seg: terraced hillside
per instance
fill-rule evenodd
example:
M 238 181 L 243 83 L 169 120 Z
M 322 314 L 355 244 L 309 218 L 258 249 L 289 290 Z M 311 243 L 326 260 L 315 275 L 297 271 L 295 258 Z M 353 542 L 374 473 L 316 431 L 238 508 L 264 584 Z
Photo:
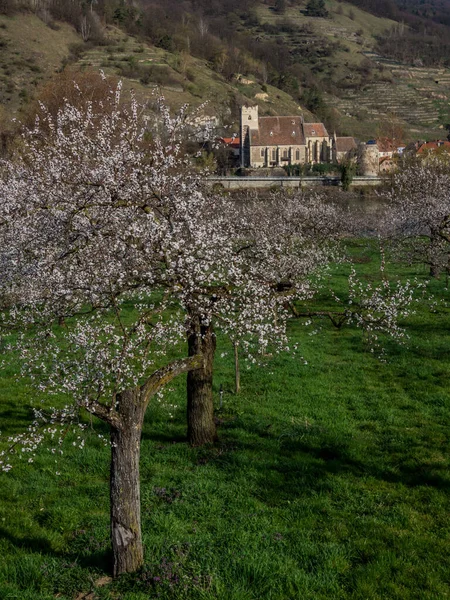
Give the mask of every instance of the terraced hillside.
M 206 103 L 205 112 L 218 117 L 222 123 L 237 124 L 237 109 L 233 112 L 232 107 L 244 102 L 260 104 L 262 114 L 299 114 L 300 110 L 298 103 L 288 94 L 272 86 L 267 85 L 264 89 L 252 78 L 238 77 L 230 83 L 211 70 L 206 62 L 187 55 L 177 55 L 151 45 L 132 36 L 128 36 L 115 27 L 108 27 L 107 32 L 110 45 L 86 50 L 76 63 L 80 68 L 101 69 L 107 74 L 121 77 L 126 87 L 132 87 L 140 97 L 144 98 L 154 91 L 162 93 L 171 106 L 176 107 L 186 103 L 193 107 Z M 306 118 L 312 118 L 311 114 L 306 110 Z
M 280 44 L 284 42 L 291 54 L 299 56 L 299 62 L 308 62 L 317 80 L 332 79 L 340 88 L 343 80 L 351 81 L 355 76 L 355 70 L 365 58 L 364 52 L 374 51 L 376 43 L 375 36 L 392 27 L 395 22 L 366 13 L 347 3 L 328 0 L 327 5 L 329 12 L 329 18 L 308 17 L 305 13 L 306 0 L 299 5 L 290 7 L 280 15 L 265 4 L 260 4 L 257 15 L 261 24 L 255 28 L 255 33 L 260 39 L 273 40 Z M 291 29 L 287 28 L 285 24 L 291 24 Z
M 102 45 L 85 44 L 73 28 L 66 24 L 51 22 L 49 26 L 32 14 L 19 13 L 11 17 L 0 15 L 0 126 L 20 113 L 39 92 L 39 87 L 67 64 L 75 68 L 98 70 L 121 77 L 126 88 L 133 87 L 139 97 L 146 98 L 157 88 L 174 107 L 187 103 L 195 107 L 207 101 L 206 111 L 236 131 L 239 105 L 245 102 L 259 104 L 261 114 L 303 114 L 307 120 L 322 119 L 322 113 L 315 117 L 308 111 L 307 92 L 316 86 L 325 91 L 323 98 L 332 117 L 328 127 L 346 135 L 354 135 L 362 139 L 375 136 L 379 123 L 388 114 L 394 114 L 404 125 L 405 141 L 419 138 L 432 139 L 443 136 L 443 125 L 450 122 L 450 70 L 406 66 L 386 59 L 376 54 L 376 36 L 393 26 L 394 22 L 371 15 L 345 2 L 326 0 L 330 18 L 314 18 L 305 15 L 306 0 L 302 0 L 298 5 L 288 6 L 282 14 L 275 12 L 268 4 L 258 3 L 254 22 L 241 21 L 237 26 L 237 33 L 248 41 L 248 53 L 253 51 L 252 43 L 261 44 L 267 42 L 294 59 L 292 72 L 300 87 L 289 89 L 270 78 L 263 78 L 264 60 L 253 57 L 246 62 L 246 70 L 225 77 L 207 60 L 194 57 L 186 51 L 170 52 L 110 25 L 105 28 L 105 39 Z
M 365 124 L 375 121 L 380 121 L 389 112 L 405 123 L 405 130 L 411 140 L 419 136 L 429 139 L 442 136 L 443 124 L 448 122 L 450 117 L 450 69 L 433 69 L 407 66 L 382 58 L 374 53 L 366 52 L 365 55 L 371 60 L 387 69 L 392 74 L 392 83 L 369 83 L 361 90 L 349 90 L 343 98 L 329 98 L 329 102 L 333 102 L 342 114 L 344 126 L 355 130 L 354 120 L 360 123 L 360 134 L 370 134 Z
M 395 115 L 404 126 L 405 141 L 418 138 L 433 139 L 442 136 L 443 125 L 450 122 L 450 70 L 442 68 L 424 68 L 402 64 L 380 56 L 375 52 L 377 36 L 393 26 L 395 22 L 371 15 L 347 3 L 330 0 L 326 3 L 331 15 L 327 19 L 309 17 L 296 7 L 290 7 L 282 14 L 278 14 L 265 5 L 259 6 L 258 15 L 265 38 L 276 37 L 275 29 L 282 32 L 288 21 L 295 27 L 290 31 L 280 34 L 292 53 L 304 53 L 311 60 L 305 49 L 313 47 L 321 40 L 334 45 L 333 56 L 317 56 L 312 65 L 318 83 L 327 89 L 325 96 L 326 104 L 337 111 L 337 119 L 341 133 L 364 138 L 374 136 L 379 122 L 388 115 Z M 274 31 L 269 31 L 263 24 L 269 24 Z

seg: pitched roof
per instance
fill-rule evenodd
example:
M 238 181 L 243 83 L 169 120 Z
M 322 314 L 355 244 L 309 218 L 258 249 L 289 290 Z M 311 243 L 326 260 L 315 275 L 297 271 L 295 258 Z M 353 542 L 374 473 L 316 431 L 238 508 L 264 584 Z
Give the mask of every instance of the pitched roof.
M 297 116 L 279 116 L 277 117 L 260 117 L 258 121 L 259 130 L 250 130 L 250 138 L 252 146 L 295 145 L 305 145 L 305 139 L 302 128 L 302 118 Z
M 218 139 L 220 141 L 226 145 L 235 148 L 239 148 L 240 146 L 240 138 L 238 137 L 223 137 Z
M 395 152 L 397 148 L 393 141 L 392 141 L 387 138 L 378 138 L 377 141 L 377 145 L 381 153 L 382 152 Z
M 304 123 L 303 128 L 305 137 L 330 137 L 323 123 Z
M 337 137 L 336 140 L 336 151 L 339 152 L 348 152 L 352 150 L 352 149 L 356 149 L 357 147 L 355 140 L 353 137 Z
M 416 154 L 421 154 L 425 152 L 431 152 L 437 150 L 441 148 L 447 150 L 445 151 L 450 151 L 450 141 L 439 141 L 435 142 L 428 142 L 421 145 Z

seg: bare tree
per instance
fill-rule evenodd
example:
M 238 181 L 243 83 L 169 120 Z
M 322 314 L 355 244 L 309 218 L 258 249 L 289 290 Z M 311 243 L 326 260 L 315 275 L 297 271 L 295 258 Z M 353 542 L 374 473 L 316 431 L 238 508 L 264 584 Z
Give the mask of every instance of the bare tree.
M 83 15 L 80 20 L 80 34 L 82 38 L 85 42 L 89 40 L 90 39 L 91 31 L 91 24 L 89 21 L 87 16 Z
M 209 24 L 205 17 L 204 16 L 200 16 L 198 22 L 198 29 L 200 36 L 202 39 L 208 34 L 209 30 Z

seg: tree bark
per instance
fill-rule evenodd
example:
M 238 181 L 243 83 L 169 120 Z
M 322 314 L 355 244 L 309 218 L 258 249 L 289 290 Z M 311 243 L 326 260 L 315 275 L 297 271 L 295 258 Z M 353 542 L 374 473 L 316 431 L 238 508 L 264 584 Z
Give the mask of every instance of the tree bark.
M 233 344 L 234 348 L 234 352 L 235 372 L 235 393 L 237 396 L 240 392 L 240 370 L 239 359 L 238 346 L 238 342 L 234 342 Z
M 121 427 L 111 426 L 111 473 L 110 496 L 111 526 L 111 536 L 113 551 L 113 573 L 115 577 L 123 573 L 136 571 L 143 563 L 143 550 L 140 515 L 140 484 L 139 471 L 140 443 L 145 407 L 141 399 L 140 388 L 136 388 L 123 391 L 118 398 L 118 409 L 121 419 Z
M 441 271 L 439 264 L 433 263 L 430 265 L 430 277 L 432 277 L 436 279 L 440 279 Z
M 113 573 L 115 577 L 123 573 L 136 571 L 143 563 L 143 549 L 140 519 L 140 486 L 139 467 L 141 435 L 145 413 L 151 398 L 165 385 L 175 377 L 192 369 L 197 369 L 203 365 L 203 357 L 197 353 L 187 358 L 176 360 L 154 372 L 142 386 L 128 389 L 117 395 L 110 406 L 94 400 L 85 407 L 89 412 L 110 425 L 111 455 L 110 482 L 110 509 L 111 537 L 113 552 Z
M 429 247 L 430 255 L 430 276 L 436 279 L 440 279 L 441 271 L 441 266 L 439 263 L 440 242 L 438 233 L 432 229 L 430 239 L 430 249 Z
M 213 365 L 216 346 L 216 339 L 212 325 L 200 325 L 200 317 L 194 316 L 191 320 L 188 336 L 188 355 L 192 356 L 200 354 L 203 356 L 203 367 L 189 371 L 187 377 L 187 404 L 188 442 L 193 446 L 199 446 L 217 441 L 217 432 L 214 417 L 213 392 L 212 388 L 213 378 Z

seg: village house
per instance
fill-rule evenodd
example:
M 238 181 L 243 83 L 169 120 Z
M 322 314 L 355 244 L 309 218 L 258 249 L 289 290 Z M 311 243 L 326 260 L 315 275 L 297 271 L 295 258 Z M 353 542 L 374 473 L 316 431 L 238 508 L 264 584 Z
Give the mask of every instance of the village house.
M 417 155 L 420 156 L 437 152 L 450 152 L 450 141 L 444 140 L 439 140 L 432 142 L 427 142 L 420 145 L 417 150 Z
M 397 148 L 393 141 L 387 138 L 378 138 L 376 141 L 379 151 L 380 155 L 380 159 L 388 158 L 392 159 L 397 152 Z
M 230 153 L 233 157 L 238 158 L 240 154 L 240 137 L 221 137 L 216 140 L 219 144 L 228 149 Z
M 398 164 L 395 158 L 387 156 L 385 156 L 380 158 L 379 166 L 379 170 L 380 174 L 388 174 L 393 172 L 398 168 Z

